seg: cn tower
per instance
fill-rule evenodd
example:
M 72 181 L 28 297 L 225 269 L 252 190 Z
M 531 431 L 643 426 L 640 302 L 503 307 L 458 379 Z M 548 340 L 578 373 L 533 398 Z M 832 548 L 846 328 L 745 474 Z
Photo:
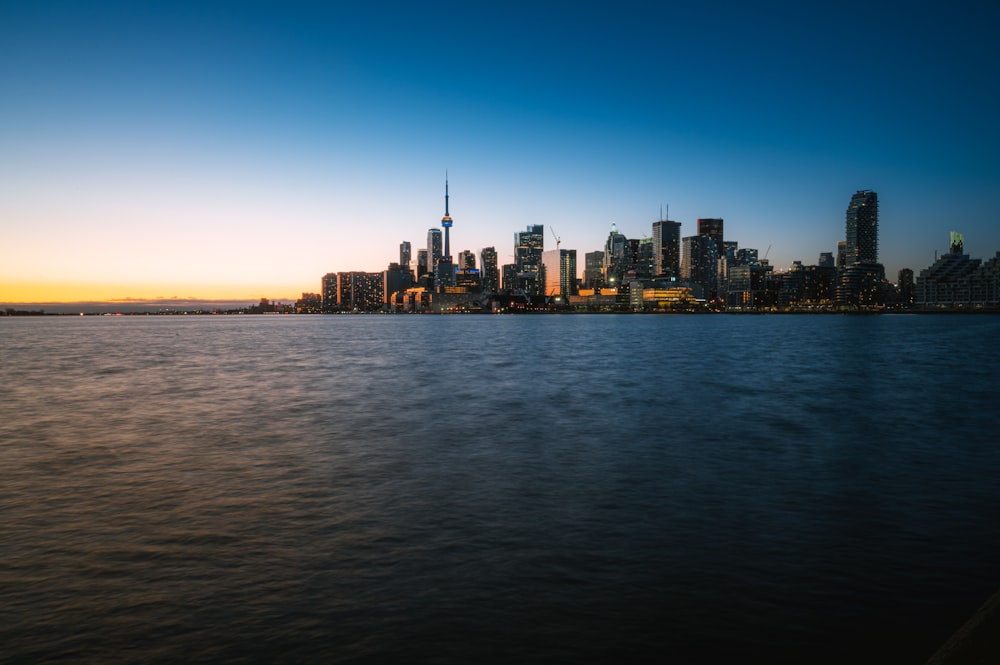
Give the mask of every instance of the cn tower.
M 447 172 L 446 172 L 445 195 L 445 213 L 440 223 L 444 229 L 444 254 L 441 260 L 451 262 L 450 243 L 450 228 L 452 227 L 453 221 L 449 214 L 449 204 L 448 183 Z

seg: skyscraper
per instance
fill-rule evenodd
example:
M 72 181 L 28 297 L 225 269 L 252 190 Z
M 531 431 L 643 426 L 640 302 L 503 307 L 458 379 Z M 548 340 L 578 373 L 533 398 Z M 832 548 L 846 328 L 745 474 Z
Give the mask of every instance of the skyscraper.
M 878 198 L 876 192 L 869 190 L 859 190 L 852 197 L 846 212 L 846 246 L 845 267 L 863 263 L 870 264 L 878 264 Z
M 723 235 L 724 220 L 720 218 L 697 219 L 698 235 L 710 237 L 714 242 L 716 246 L 716 252 L 718 257 L 725 256 L 724 238 Z
M 434 275 L 437 265 L 442 257 L 442 234 L 440 229 L 436 228 L 432 228 L 428 230 L 427 239 L 427 272 Z
M 682 239 L 681 273 L 684 280 L 693 284 L 702 286 L 703 296 L 706 300 L 714 299 L 717 294 L 717 272 L 718 256 L 716 245 L 711 237 L 707 235 L 688 236 Z
M 603 270 L 604 264 L 604 251 L 594 251 L 585 254 L 585 260 L 584 283 L 586 287 L 592 289 L 599 288 L 604 285 L 604 274 Z
M 654 261 L 653 276 L 664 276 L 674 278 L 680 278 L 680 235 L 681 223 L 668 220 L 660 220 L 653 223 L 652 230 Z
M 485 247 L 481 250 L 480 255 L 483 289 L 494 293 L 500 289 L 500 280 L 496 249 L 492 247 Z
M 902 306 L 907 307 L 912 305 L 914 301 L 914 274 L 912 269 L 904 268 L 898 271 L 897 287 L 899 295 L 899 301 Z
M 543 293 L 547 296 L 559 296 L 564 297 L 577 294 L 576 281 L 576 250 L 557 249 L 543 252 L 544 275 L 545 283 Z
M 859 190 L 852 197 L 846 212 L 846 235 L 844 249 L 844 268 L 840 270 L 836 293 L 836 301 L 839 306 L 854 308 L 870 308 L 882 305 L 885 288 L 884 267 L 878 263 L 878 200 L 876 192 L 869 190 Z
M 336 273 L 328 273 L 321 279 L 322 309 L 323 313 L 329 313 L 337 311 L 338 305 L 338 277 Z
M 399 252 L 399 265 L 404 268 L 409 268 L 411 260 L 411 243 L 408 241 L 404 241 L 400 243 Z
M 544 245 L 544 225 L 528 225 L 525 231 L 515 233 L 515 262 L 517 273 L 517 288 L 521 288 L 533 294 L 541 294 L 542 284 L 542 256 Z M 511 288 L 505 284 L 505 288 Z
M 416 275 L 418 278 L 423 275 L 428 273 L 428 252 L 426 248 L 422 249 L 419 249 L 417 255 L 417 271 Z
M 620 283 L 627 269 L 627 261 L 626 252 L 628 243 L 626 237 L 617 231 L 616 224 L 612 223 L 612 227 L 605 244 L 604 253 L 604 276 L 606 282 L 616 286 Z
M 467 269 L 476 269 L 476 263 L 475 254 L 468 250 L 464 250 L 458 253 L 456 264 L 458 270 Z

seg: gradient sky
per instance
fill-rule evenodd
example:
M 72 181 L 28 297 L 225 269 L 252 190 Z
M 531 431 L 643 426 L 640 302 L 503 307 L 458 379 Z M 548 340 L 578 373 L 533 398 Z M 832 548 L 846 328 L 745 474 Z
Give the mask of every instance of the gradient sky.
M 828 2 L 568 3 L 504 2 L 54 2 L 36 0 L 0 6 L 0 303 L 170 297 L 291 299 L 318 288 L 328 271 L 383 270 L 407 239 L 417 251 L 443 214 L 444 170 L 451 177 L 452 253 L 495 245 L 502 262 L 511 262 L 514 233 L 532 222 L 546 225 L 546 248 L 555 248 L 551 229 L 580 254 L 601 248 L 613 221 L 629 238 L 647 236 L 662 207 L 692 236 L 698 217 L 724 217 L 726 239 L 764 251 L 779 270 L 798 259 L 809 265 L 844 237 L 844 210 L 856 189 L 876 189 L 880 198 L 880 257 L 891 280 L 903 266 L 919 271 L 947 248 L 949 230 L 964 232 L 967 254 L 987 259 L 1000 249 L 1000 39 L 1000 9 L 980 2 L 932 5 Z

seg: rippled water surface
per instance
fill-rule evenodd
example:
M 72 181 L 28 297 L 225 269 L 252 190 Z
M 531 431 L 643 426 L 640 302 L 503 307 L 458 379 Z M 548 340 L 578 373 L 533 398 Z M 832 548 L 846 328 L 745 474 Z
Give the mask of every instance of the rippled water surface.
M 434 662 L 921 662 L 1000 585 L 1000 316 L 592 316 L 56 317 L 0 320 L 0 662 Z

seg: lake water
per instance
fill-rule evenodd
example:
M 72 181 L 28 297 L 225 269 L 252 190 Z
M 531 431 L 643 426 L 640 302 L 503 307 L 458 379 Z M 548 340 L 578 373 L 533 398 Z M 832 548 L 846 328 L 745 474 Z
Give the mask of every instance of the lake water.
M 369 663 L 670 662 L 921 663 L 1000 586 L 1000 316 L 628 316 L 374 316 L 0 318 L 0 660 L 6 663 L 305 662 Z

